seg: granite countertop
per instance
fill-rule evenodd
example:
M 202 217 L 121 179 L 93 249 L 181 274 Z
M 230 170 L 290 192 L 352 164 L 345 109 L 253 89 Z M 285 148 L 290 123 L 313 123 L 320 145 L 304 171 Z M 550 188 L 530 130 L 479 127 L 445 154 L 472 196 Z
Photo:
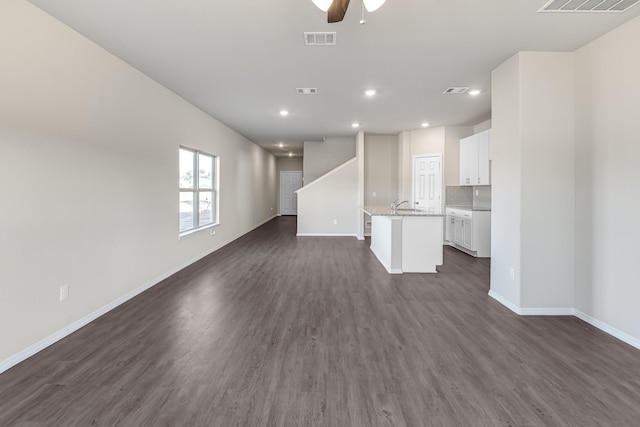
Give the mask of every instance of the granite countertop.
M 446 208 L 452 208 L 465 210 L 474 211 L 491 211 L 491 208 L 475 207 L 471 206 L 451 205 L 446 205 L 445 209 Z
M 438 217 L 442 217 L 446 215 L 439 213 L 430 213 L 426 211 L 417 210 L 413 209 L 404 209 L 401 207 L 394 212 L 390 206 L 376 206 L 368 205 L 361 208 L 363 212 L 371 216 L 421 216 Z

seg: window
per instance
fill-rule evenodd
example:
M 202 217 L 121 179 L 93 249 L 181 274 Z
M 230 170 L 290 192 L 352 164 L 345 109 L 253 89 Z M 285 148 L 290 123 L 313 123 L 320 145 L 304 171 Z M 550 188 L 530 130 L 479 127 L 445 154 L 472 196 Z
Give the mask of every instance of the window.
M 179 228 L 181 236 L 191 232 L 217 223 L 217 157 L 200 151 L 180 146 L 179 153 L 179 203 L 180 221 Z

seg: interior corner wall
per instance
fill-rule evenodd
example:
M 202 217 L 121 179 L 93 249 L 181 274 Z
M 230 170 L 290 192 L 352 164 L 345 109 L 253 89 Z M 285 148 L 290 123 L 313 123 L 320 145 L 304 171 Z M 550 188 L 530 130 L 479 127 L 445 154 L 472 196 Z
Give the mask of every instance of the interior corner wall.
M 491 293 L 499 296 L 511 304 L 511 308 L 524 313 L 571 313 L 573 308 L 575 235 L 573 227 L 574 209 L 574 136 L 573 91 L 573 53 L 520 52 L 495 70 L 492 77 L 493 96 L 492 165 L 492 248 Z
M 569 314 L 574 304 L 574 261 L 575 243 L 574 220 L 575 198 L 574 134 L 573 71 L 573 53 L 557 52 L 520 52 L 520 166 L 521 264 L 520 270 L 521 290 L 521 308 L 528 309 L 563 310 Z
M 636 18 L 575 51 L 576 195 L 575 244 L 576 309 L 589 317 L 625 333 L 640 343 L 640 282 L 638 270 L 638 243 L 640 239 L 640 222 L 634 217 L 640 210 L 640 122 L 638 114 L 640 110 L 640 58 L 638 47 L 640 36 L 640 18 Z
M 492 133 L 491 138 L 492 164 L 491 261 L 490 284 L 490 294 L 513 309 L 520 309 L 520 297 L 521 221 L 521 160 L 520 115 L 520 54 L 516 54 L 498 67 L 492 73 Z
M 306 140 L 303 144 L 304 155 L 303 164 L 304 175 L 303 180 L 305 186 L 323 175 L 356 156 L 356 136 L 347 136 L 345 137 L 328 137 L 323 141 L 315 142 Z
M 276 160 L 270 154 L 26 1 L 3 0 L 0 4 L 0 186 L 2 197 L 0 215 L 0 367 L 73 325 L 221 247 L 272 217 L 276 203 Z M 214 237 L 206 230 L 179 240 L 178 177 L 178 148 L 182 144 L 220 156 L 220 224 Z M 59 302 L 59 287 L 69 284 L 69 299 Z
M 280 213 L 280 171 L 303 171 L 303 158 L 299 157 L 278 157 L 276 160 L 276 174 L 277 201 L 276 203 L 278 216 Z

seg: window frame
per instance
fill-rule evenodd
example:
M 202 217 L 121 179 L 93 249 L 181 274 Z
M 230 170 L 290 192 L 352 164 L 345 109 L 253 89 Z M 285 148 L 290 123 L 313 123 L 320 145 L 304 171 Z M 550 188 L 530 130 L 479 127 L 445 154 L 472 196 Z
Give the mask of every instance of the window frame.
M 220 224 L 219 217 L 219 156 L 200 150 L 191 147 L 180 145 L 178 151 L 179 157 L 182 150 L 192 153 L 193 157 L 193 188 L 181 187 L 180 170 L 180 163 L 178 166 L 178 190 L 179 196 L 185 193 L 193 193 L 192 199 L 194 208 L 193 213 L 193 227 L 185 230 L 181 230 L 181 220 L 178 221 L 179 235 L 180 239 L 209 228 L 214 227 Z M 212 211 L 212 222 L 200 226 L 200 194 L 204 192 L 208 192 L 212 193 L 212 200 L 215 205 Z M 200 155 L 212 158 L 212 183 L 211 188 L 201 188 L 200 181 Z M 180 205 L 181 198 L 177 197 Z

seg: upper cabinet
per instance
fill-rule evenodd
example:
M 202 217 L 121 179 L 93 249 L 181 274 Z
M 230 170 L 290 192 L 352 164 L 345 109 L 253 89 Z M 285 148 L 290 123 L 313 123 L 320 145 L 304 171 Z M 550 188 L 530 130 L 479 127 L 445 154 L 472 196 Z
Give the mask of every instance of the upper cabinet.
M 490 185 L 490 141 L 491 131 L 490 129 L 460 140 L 460 185 Z

